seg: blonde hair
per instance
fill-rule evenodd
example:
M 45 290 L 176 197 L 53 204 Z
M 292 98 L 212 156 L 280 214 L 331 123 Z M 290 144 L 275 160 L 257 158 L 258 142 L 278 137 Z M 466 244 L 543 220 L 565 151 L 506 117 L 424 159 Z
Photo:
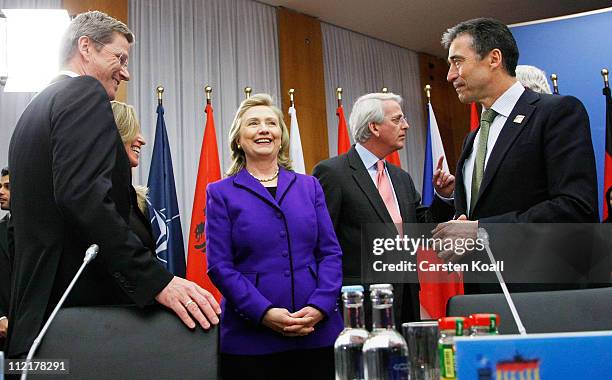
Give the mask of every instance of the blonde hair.
M 137 137 L 140 132 L 140 125 L 133 106 L 117 101 L 111 101 L 111 105 L 117 127 L 119 131 L 122 140 L 124 144 L 133 142 Z
M 283 119 L 283 114 L 274 104 L 271 96 L 264 93 L 256 94 L 245 100 L 240 104 L 230 128 L 229 137 L 229 146 L 232 163 L 229 169 L 226 173 L 229 176 L 236 174 L 246 166 L 246 157 L 244 151 L 238 147 L 238 142 L 240 134 L 240 129 L 243 123 L 242 116 L 250 109 L 257 106 L 268 106 L 274 113 L 278 119 L 281 130 L 281 148 L 278 153 L 278 164 L 288 170 L 292 170 L 291 161 L 289 157 L 289 133 L 286 125 Z

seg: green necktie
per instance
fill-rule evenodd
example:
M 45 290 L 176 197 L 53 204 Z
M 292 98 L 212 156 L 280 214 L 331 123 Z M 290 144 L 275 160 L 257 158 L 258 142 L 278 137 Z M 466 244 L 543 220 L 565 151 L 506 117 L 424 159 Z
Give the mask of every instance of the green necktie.
M 488 109 L 482 113 L 480 123 L 480 132 L 476 153 L 472 175 L 470 210 L 470 214 L 472 214 L 480 189 L 483 177 L 485 165 L 485 161 L 487 150 L 487 143 L 491 124 L 497 115 L 497 112 L 491 109 Z

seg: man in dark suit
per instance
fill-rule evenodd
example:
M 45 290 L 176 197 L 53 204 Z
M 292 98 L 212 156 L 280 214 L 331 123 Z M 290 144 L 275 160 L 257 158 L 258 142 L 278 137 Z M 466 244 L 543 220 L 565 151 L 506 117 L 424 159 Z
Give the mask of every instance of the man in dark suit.
M 128 226 L 130 210 L 130 165 L 113 118 L 110 102 L 114 98 L 120 82 L 130 80 L 127 67 L 130 45 L 134 38 L 130 30 L 122 23 L 103 13 L 95 11 L 79 15 L 70 24 L 61 46 L 62 75 L 35 97 L 21 116 L 11 140 L 9 151 L 12 193 L 11 206 L 15 237 L 15 253 L 12 279 L 13 291 L 9 315 L 8 355 L 12 357 L 24 355 L 81 264 L 86 250 L 91 243 L 99 244 L 100 253 L 83 273 L 66 301 L 66 305 L 136 304 L 142 306 L 155 300 L 172 309 L 190 329 L 196 326 L 192 317 L 205 329 L 218 322 L 219 307 L 210 294 L 192 282 L 174 276 L 161 265 Z
M 361 234 L 366 225 L 378 223 L 394 224 L 440 221 L 449 220 L 452 216 L 453 208 L 437 197 L 429 209 L 422 206 L 420 197 L 409 174 L 396 166 L 386 163 L 384 158 L 393 152 L 403 148 L 408 125 L 401 108 L 401 97 L 394 94 L 373 93 L 362 96 L 355 102 L 349 119 L 350 129 L 356 143 L 347 153 L 321 162 L 314 168 L 313 175 L 318 178 L 324 190 L 327 204 L 343 254 L 343 284 L 359 284 L 364 282 L 361 276 Z M 395 303 L 396 323 L 420 320 L 418 286 L 405 286 L 395 284 Z M 437 194 L 447 197 L 452 194 L 454 186 L 454 176 L 437 169 L 433 178 Z M 390 196 L 385 196 L 384 188 L 390 188 Z
M 497 20 L 480 18 L 463 22 L 445 32 L 441 41 L 448 52 L 449 69 L 447 79 L 455 88 L 461 103 L 479 102 L 483 107 L 480 128 L 467 136 L 457 166 L 455 196 L 456 220 L 438 226 L 434 237 L 445 239 L 476 237 L 479 224 L 496 223 L 598 223 L 596 171 L 587 112 L 581 102 L 574 97 L 539 94 L 525 88 L 517 81 L 515 71 L 519 54 L 517 45 L 509 29 Z M 549 249 L 541 249 L 537 255 L 528 255 L 521 249 L 517 249 L 507 263 L 517 270 L 508 273 L 515 278 L 527 278 L 518 275 L 533 273 L 545 282 L 547 276 L 563 282 L 572 282 L 575 276 L 570 273 L 592 258 L 588 252 L 564 256 Z M 448 250 L 438 254 L 449 261 L 471 260 Z M 496 287 L 466 284 L 466 292 L 486 292 Z M 561 268 L 569 269 L 567 275 L 559 276 Z M 533 290 L 537 288 L 526 286 L 520 290 Z
M 0 171 L 0 209 L 8 212 L 0 221 L 0 350 L 3 350 L 5 340 L 7 335 L 8 327 L 8 310 L 10 298 L 10 265 L 8 242 L 8 226 L 10 218 L 10 179 L 8 166 Z

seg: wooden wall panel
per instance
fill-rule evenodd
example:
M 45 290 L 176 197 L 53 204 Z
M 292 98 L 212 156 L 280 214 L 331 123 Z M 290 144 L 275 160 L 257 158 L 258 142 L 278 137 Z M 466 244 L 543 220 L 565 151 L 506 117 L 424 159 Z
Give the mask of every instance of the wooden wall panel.
M 448 66 L 445 60 L 425 53 L 419 53 L 419 63 L 421 83 L 423 88 L 426 84 L 430 84 L 432 88 L 431 95 L 431 100 L 440 131 L 451 172 L 455 175 L 456 164 L 461 152 L 461 147 L 464 139 L 469 130 L 469 106 L 463 104 L 459 101 L 456 93 L 452 85 L 446 81 L 446 75 L 448 70 Z
M 123 22 L 128 26 L 128 0 L 63 0 L 63 8 L 67 10 L 71 16 L 91 10 L 97 10 L 105 13 Z M 122 83 L 119 88 L 116 98 L 116 100 L 125 102 L 127 99 L 127 83 Z
M 323 59 L 322 38 L 320 22 L 315 18 L 294 12 L 281 7 L 277 9 L 278 19 L 279 64 L 282 100 L 282 108 L 288 125 L 290 120 L 287 111 L 290 105 L 288 91 L 291 87 L 295 89 L 295 101 L 305 162 L 306 172 L 310 173 L 315 165 L 320 161 L 329 157 L 328 146 Z

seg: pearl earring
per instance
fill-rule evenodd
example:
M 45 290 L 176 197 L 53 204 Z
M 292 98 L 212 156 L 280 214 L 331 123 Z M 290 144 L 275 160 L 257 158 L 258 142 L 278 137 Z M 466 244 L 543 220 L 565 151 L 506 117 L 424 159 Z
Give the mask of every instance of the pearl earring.
M 242 148 L 240 144 L 237 144 L 237 149 L 239 150 L 243 149 Z

